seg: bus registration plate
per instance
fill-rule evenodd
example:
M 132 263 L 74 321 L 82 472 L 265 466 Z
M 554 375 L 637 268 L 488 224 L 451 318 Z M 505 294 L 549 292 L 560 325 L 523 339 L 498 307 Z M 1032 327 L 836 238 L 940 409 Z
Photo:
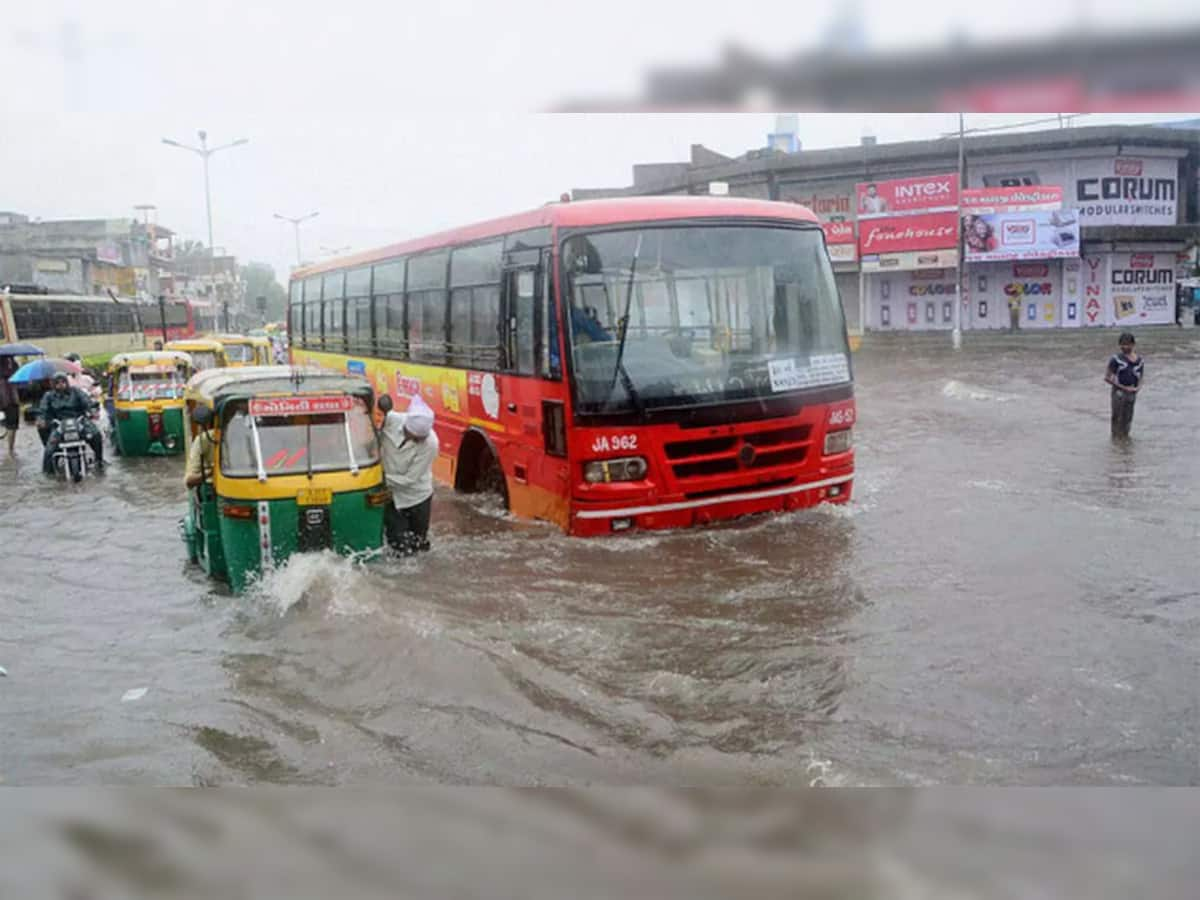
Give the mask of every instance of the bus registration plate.
M 332 500 L 332 489 L 323 488 L 306 488 L 298 490 L 297 497 L 297 504 L 300 506 L 326 506 L 330 504 Z

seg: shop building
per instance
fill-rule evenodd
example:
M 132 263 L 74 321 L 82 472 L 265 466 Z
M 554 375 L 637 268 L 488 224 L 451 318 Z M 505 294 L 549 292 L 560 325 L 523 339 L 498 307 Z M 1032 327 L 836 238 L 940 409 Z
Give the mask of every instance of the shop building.
M 755 151 L 733 160 L 696 146 L 690 162 L 635 166 L 635 183 L 627 188 L 573 191 L 574 198 L 650 194 L 711 193 L 713 184 L 732 195 L 796 202 L 809 206 L 822 221 L 848 321 L 852 331 L 973 330 L 1012 328 L 1015 307 L 1019 329 L 1124 326 L 1174 322 L 1175 283 L 1193 273 L 1200 227 L 1197 174 L 1200 169 L 1200 129 L 1108 125 L 970 137 L 963 141 L 963 167 L 960 171 L 958 137 L 880 145 L 866 139 L 860 146 L 825 150 Z M 1034 209 L 1012 208 L 997 223 L 1008 246 L 960 256 L 958 225 L 962 200 L 974 194 L 1015 189 L 1060 195 L 1060 200 Z M 899 183 L 901 209 L 879 205 L 878 189 Z M 1062 245 L 1062 230 L 1075 228 L 1074 246 Z M 876 199 L 865 200 L 870 185 L 875 185 Z M 952 196 L 943 192 L 952 178 Z

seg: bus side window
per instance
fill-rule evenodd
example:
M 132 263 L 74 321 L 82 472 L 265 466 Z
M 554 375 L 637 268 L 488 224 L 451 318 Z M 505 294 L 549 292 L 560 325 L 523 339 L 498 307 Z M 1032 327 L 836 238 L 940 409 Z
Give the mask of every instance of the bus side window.
M 505 335 L 505 361 L 507 370 L 522 375 L 537 375 L 535 348 L 536 329 L 535 324 L 537 269 L 533 268 L 510 269 L 506 274 L 507 292 Z
M 559 349 L 559 334 L 558 321 L 553 289 L 553 262 L 549 253 L 542 253 L 542 267 L 539 273 L 542 289 L 537 299 L 537 318 L 539 358 L 538 362 L 540 375 L 544 378 L 555 380 L 561 379 L 561 363 Z

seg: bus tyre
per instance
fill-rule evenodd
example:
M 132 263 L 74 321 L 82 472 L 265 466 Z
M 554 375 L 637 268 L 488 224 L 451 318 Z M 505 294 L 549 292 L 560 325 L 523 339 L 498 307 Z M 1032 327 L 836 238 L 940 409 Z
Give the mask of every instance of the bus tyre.
M 502 469 L 490 448 L 485 444 L 480 450 L 477 462 L 476 491 L 496 496 L 500 501 L 504 509 L 508 509 L 507 485 Z

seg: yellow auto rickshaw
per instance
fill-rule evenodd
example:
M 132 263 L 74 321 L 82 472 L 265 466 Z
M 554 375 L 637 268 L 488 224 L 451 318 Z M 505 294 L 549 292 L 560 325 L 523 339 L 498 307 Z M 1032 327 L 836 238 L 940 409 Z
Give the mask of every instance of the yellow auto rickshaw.
M 192 373 L 192 360 L 186 353 L 174 351 L 143 351 L 115 355 L 108 365 L 108 387 L 106 402 L 114 445 L 118 453 L 124 456 L 170 455 L 182 452 L 185 446 L 184 419 L 184 388 Z
M 372 417 L 374 394 L 366 379 L 323 370 L 272 366 L 212 370 L 193 376 L 186 393 L 190 440 L 201 442 L 194 455 L 203 459 L 203 482 L 193 489 L 182 528 L 190 559 L 239 593 L 260 574 L 287 560 L 293 553 L 329 549 L 342 554 L 375 553 L 383 547 L 384 508 L 391 498 L 386 487 Z
M 273 364 L 271 343 L 266 337 L 225 334 L 217 335 L 215 339 L 221 342 L 225 350 L 228 365 L 232 367 L 251 366 L 268 366 Z
M 223 346 L 219 341 L 208 338 L 191 338 L 167 342 L 164 349 L 168 351 L 177 351 L 185 353 L 191 358 L 194 372 L 199 372 L 215 368 L 225 368 L 229 363 Z

